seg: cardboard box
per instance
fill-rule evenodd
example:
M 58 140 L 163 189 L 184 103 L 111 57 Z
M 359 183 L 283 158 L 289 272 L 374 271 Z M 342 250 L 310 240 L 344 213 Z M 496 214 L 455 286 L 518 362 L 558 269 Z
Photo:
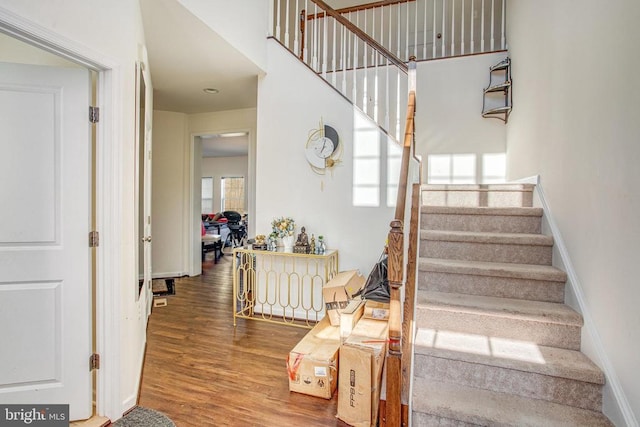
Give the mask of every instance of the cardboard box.
M 389 312 L 390 304 L 369 300 L 367 300 L 364 311 L 364 317 L 367 318 L 379 320 L 389 320 Z
M 354 327 L 363 315 L 365 307 L 365 300 L 353 299 L 347 305 L 344 309 L 339 310 L 340 322 L 340 334 L 342 339 L 347 338 L 351 334 Z
M 314 396 L 330 399 L 337 388 L 338 372 L 338 359 L 340 344 L 340 335 L 339 326 L 332 326 L 326 316 L 296 345 L 287 358 L 287 370 L 289 378 L 289 390 Z
M 349 302 L 355 293 L 364 286 L 365 278 L 356 270 L 349 270 L 337 274 L 323 286 L 323 297 L 326 307 L 326 311 L 332 325 L 339 326 L 340 319 L 338 310 L 346 308 Z
M 388 322 L 384 321 L 362 318 L 357 324 L 349 337 L 345 340 L 340 349 L 340 364 L 337 418 L 355 427 L 366 427 L 375 426 L 377 422 L 382 372 L 387 349 L 388 329 Z

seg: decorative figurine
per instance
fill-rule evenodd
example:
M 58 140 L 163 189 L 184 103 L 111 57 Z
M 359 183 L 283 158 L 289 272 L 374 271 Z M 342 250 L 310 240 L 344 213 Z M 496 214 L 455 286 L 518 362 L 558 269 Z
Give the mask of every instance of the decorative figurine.
M 317 253 L 320 254 L 324 254 L 326 251 L 326 243 L 324 240 L 323 235 L 319 235 L 318 240 L 318 244 Z
M 310 252 L 314 254 L 316 253 L 316 243 L 314 235 L 312 234 L 311 240 L 310 243 Z
M 297 238 L 294 248 L 294 253 L 300 253 L 307 254 L 310 250 L 310 246 L 306 232 L 306 228 L 303 226 L 300 233 Z

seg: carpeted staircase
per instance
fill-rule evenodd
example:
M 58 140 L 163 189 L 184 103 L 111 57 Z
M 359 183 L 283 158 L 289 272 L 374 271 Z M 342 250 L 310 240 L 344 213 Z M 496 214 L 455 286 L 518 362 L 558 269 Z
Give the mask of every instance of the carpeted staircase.
M 423 187 L 418 292 L 417 298 L 414 378 L 412 402 L 414 426 L 465 426 L 469 425 L 512 426 L 605 426 L 612 425 L 601 412 L 604 375 L 580 350 L 582 316 L 564 304 L 565 273 L 551 266 L 553 237 L 541 234 L 542 209 L 532 207 L 533 185 L 519 185 L 461 186 L 428 185 Z

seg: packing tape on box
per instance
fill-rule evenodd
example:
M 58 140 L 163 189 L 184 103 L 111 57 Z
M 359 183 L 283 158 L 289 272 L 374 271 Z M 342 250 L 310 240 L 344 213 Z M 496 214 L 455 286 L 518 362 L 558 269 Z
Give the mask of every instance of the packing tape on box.
M 287 356 L 287 370 L 289 377 L 292 381 L 295 381 L 298 368 L 304 356 L 303 354 L 296 354 L 295 360 L 291 364 L 290 355 Z

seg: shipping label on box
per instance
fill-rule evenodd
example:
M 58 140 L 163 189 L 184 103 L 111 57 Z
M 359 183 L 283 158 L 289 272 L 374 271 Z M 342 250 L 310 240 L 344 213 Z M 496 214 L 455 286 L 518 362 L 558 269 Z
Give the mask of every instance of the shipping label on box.
M 367 318 L 379 320 L 388 320 L 389 316 L 390 303 L 384 303 L 371 300 L 367 300 L 366 303 L 364 313 L 364 317 Z
M 296 345 L 287 358 L 287 369 L 289 380 L 289 390 L 314 396 L 330 399 L 337 388 L 340 339 L 339 327 L 331 325 L 326 316 Z
M 340 349 L 340 362 L 338 404 L 338 418 L 354 427 L 368 427 L 376 425 L 381 387 L 382 372 L 387 349 L 388 329 L 388 322 L 362 318 L 357 324 L 350 335 L 344 342 Z
M 332 325 L 337 326 L 340 322 L 339 310 L 347 307 L 349 300 L 351 300 L 354 294 L 364 286 L 365 278 L 356 270 L 349 270 L 337 274 L 323 286 L 323 298 L 325 303 L 326 311 Z

